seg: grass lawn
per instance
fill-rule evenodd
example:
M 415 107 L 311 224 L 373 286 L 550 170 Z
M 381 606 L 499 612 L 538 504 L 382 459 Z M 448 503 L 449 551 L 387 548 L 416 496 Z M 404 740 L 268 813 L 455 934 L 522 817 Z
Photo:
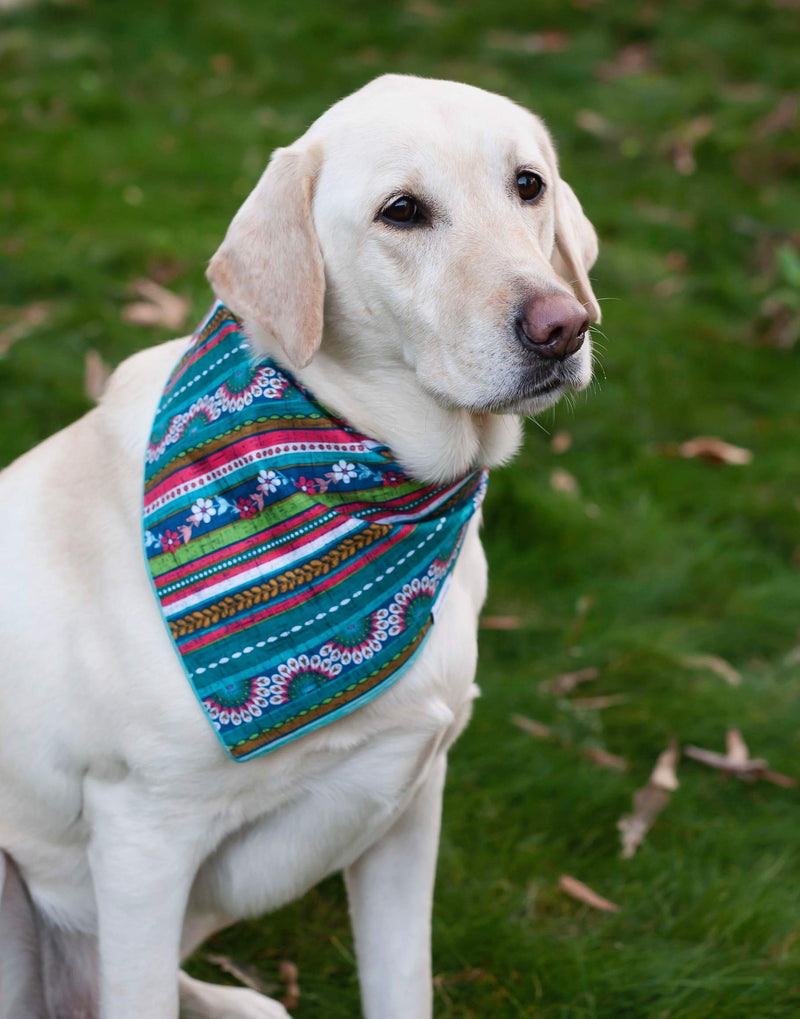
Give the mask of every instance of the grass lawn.
M 800 341 L 800 144 L 796 96 L 800 30 L 795 2 L 574 0 L 377 3 L 268 0 L 99 2 L 63 0 L 6 14 L 0 24 L 0 331 L 9 349 L 0 358 L 0 461 L 11 459 L 85 410 L 84 356 L 92 348 L 111 364 L 170 333 L 128 325 L 120 316 L 133 280 L 149 275 L 190 300 L 192 324 L 210 303 L 203 267 L 274 147 L 291 140 L 330 103 L 385 70 L 455 78 L 507 94 L 545 116 L 559 144 L 564 175 L 573 184 L 602 240 L 594 278 L 604 312 L 600 370 L 594 390 L 529 426 L 525 450 L 512 467 L 494 473 L 485 515 L 491 586 L 487 614 L 518 617 L 516 629 L 483 631 L 479 677 L 483 692 L 472 725 L 452 753 L 433 923 L 439 1017 L 547 1017 L 551 1019 L 759 1019 L 800 1016 L 800 791 L 762 782 L 748 784 L 682 759 L 677 790 L 633 860 L 620 860 L 616 825 L 670 737 L 721 751 L 730 725 L 777 771 L 800 775 Z M 357 1016 L 357 985 L 343 889 L 336 878 L 287 910 L 216 937 L 210 947 L 277 985 L 280 959 L 298 964 L 303 995 L 297 1019 Z M 749 465 L 728 467 L 668 454 L 696 435 L 716 435 L 753 452 Z M 558 891 L 564 871 L 620 905 L 617 915 L 597 912 Z M 598 678 L 566 697 L 541 692 L 539 683 L 563 671 L 597 667 Z M 719 655 L 742 675 L 738 687 L 686 658 Z M 540 741 L 510 724 L 514 712 L 550 725 L 557 738 Z M 629 761 L 626 774 L 599 767 L 584 754 L 602 748 Z M 197 975 L 226 980 L 201 950 L 191 967 Z M 622 695 L 604 709 L 574 703 L 577 698 Z M 566 453 L 550 446 L 558 430 L 572 437 Z

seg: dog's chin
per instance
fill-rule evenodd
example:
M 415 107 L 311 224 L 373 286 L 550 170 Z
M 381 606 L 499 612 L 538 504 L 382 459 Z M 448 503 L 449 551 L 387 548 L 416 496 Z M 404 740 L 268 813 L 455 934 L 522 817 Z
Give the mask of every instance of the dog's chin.
M 451 393 L 436 385 L 430 385 L 419 379 L 423 387 L 444 409 L 452 411 L 467 411 L 476 415 L 493 414 L 520 414 L 528 416 L 537 414 L 555 405 L 566 392 L 584 390 L 591 382 L 591 368 L 588 359 L 571 358 L 563 362 L 527 366 L 506 380 L 504 386 L 484 393 L 466 390 L 458 384 L 453 384 Z

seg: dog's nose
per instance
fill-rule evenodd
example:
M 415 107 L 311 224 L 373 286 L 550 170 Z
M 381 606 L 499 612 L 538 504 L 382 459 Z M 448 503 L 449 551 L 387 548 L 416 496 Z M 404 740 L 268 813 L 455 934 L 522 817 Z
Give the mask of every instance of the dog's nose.
M 546 358 L 563 359 L 579 350 L 583 343 L 590 324 L 586 309 L 572 296 L 564 294 L 533 298 L 526 302 L 517 323 L 519 336 L 525 346 Z

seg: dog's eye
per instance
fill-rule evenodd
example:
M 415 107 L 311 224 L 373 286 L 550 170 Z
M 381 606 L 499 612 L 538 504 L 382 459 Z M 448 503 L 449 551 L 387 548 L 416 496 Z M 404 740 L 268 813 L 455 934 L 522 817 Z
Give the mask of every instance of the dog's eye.
M 382 219 L 391 223 L 406 226 L 423 220 L 424 216 L 418 202 L 412 197 L 408 195 L 402 195 L 383 208 L 380 214 Z
M 526 202 L 532 202 L 537 200 L 543 193 L 545 186 L 543 179 L 536 173 L 529 171 L 522 171 L 517 175 L 516 184 L 519 195 L 522 200 Z

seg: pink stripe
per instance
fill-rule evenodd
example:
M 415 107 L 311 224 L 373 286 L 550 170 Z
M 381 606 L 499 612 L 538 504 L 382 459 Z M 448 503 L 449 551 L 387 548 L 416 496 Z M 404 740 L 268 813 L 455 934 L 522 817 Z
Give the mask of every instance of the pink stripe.
M 152 512 L 154 504 L 168 500 L 175 494 L 180 495 L 180 490 L 193 482 L 198 475 L 206 476 L 212 471 L 227 467 L 235 460 L 249 459 L 255 467 L 270 455 L 275 455 L 307 452 L 308 445 L 321 452 L 339 451 L 342 458 L 357 457 L 363 450 L 362 444 L 346 436 L 347 442 L 331 442 L 330 438 L 323 438 L 331 434 L 345 437 L 345 433 L 302 431 L 297 433 L 301 438 L 296 442 L 285 437 L 296 433 L 287 433 L 283 428 L 235 441 L 196 462 L 182 460 L 183 465 L 156 486 L 148 491 L 145 498 L 145 512 Z M 230 469 L 220 473 L 230 473 Z
M 156 586 L 163 605 L 167 607 L 174 602 L 188 596 L 210 583 L 216 583 L 242 572 L 253 568 L 259 561 L 257 556 L 250 557 L 245 561 L 214 572 L 212 577 L 199 577 L 194 581 L 169 594 L 162 594 L 161 590 L 186 576 L 228 559 L 239 551 L 257 547 L 292 530 L 303 520 L 312 518 L 316 513 L 312 510 L 302 518 L 293 518 L 281 526 L 280 535 L 272 528 L 203 557 L 159 577 Z M 341 520 L 334 519 L 323 525 L 316 525 L 312 533 L 315 540 L 324 536 L 329 532 L 341 526 Z M 286 554 L 298 540 L 285 542 L 281 547 L 269 551 L 268 557 Z M 305 536 L 300 536 L 301 543 Z
M 233 331 L 238 330 L 238 326 L 234 321 L 222 327 L 213 337 L 211 337 L 201 345 L 196 346 L 193 354 L 186 362 L 179 362 L 180 366 L 180 372 L 176 372 L 175 376 L 165 388 L 163 396 L 167 397 L 178 380 L 182 378 L 184 372 L 199 359 L 212 350 L 228 335 Z M 202 331 L 202 326 L 193 339 Z
M 206 647 L 231 634 L 244 631 L 264 620 L 279 616 L 293 607 L 307 601 L 311 612 L 313 607 L 313 600 L 308 600 L 308 591 L 303 590 L 277 605 L 268 606 L 260 611 L 248 614 L 245 619 L 235 620 L 192 639 L 179 645 L 181 654 L 185 655 L 195 650 Z M 349 565 L 313 583 L 313 598 L 334 587 L 375 559 L 382 555 L 389 548 L 404 538 L 413 528 L 405 525 L 399 531 L 354 557 Z

